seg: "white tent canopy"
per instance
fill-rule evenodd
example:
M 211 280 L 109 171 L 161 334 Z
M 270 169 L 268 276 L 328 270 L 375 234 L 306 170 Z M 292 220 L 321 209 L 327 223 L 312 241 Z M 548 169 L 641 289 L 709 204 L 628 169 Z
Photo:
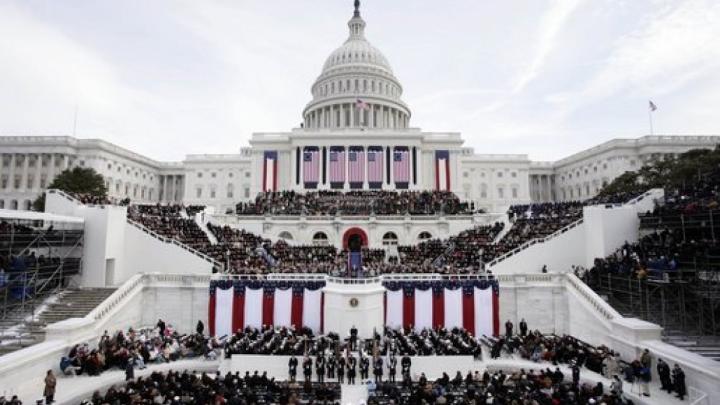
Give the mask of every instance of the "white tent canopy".
M 0 220 L 22 220 L 35 221 L 58 222 L 82 224 L 84 223 L 84 219 L 79 217 L 73 217 L 40 212 L 0 209 Z

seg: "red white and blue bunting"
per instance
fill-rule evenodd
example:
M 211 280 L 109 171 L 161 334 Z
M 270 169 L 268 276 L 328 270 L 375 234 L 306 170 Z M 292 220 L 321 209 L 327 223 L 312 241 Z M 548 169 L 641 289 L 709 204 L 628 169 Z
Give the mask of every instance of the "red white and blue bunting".
M 451 281 L 427 282 L 385 282 L 386 291 L 385 302 L 385 325 L 391 327 L 413 327 L 417 330 L 425 328 L 447 328 L 460 327 L 465 329 L 475 336 L 497 336 L 499 332 L 499 288 L 496 280 L 475 280 L 459 282 Z
M 322 316 L 323 310 L 323 297 L 322 288 L 325 282 L 276 282 L 248 280 L 211 280 L 208 321 L 211 336 L 223 336 L 231 334 L 246 327 L 260 328 L 265 325 L 272 326 L 293 326 L 297 329 L 307 327 L 320 334 L 323 328 Z

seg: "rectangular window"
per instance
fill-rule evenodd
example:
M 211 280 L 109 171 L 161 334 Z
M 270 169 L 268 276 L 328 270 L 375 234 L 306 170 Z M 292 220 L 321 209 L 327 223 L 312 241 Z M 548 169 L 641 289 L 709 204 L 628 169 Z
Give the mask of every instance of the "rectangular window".
M 512 198 L 517 198 L 518 196 L 518 194 L 517 189 L 513 188 L 512 191 Z
M 196 198 L 201 198 L 202 196 L 202 188 L 197 188 L 196 191 Z
M 504 189 L 502 188 L 498 188 L 498 198 L 502 199 L 503 197 L 504 199 Z
M 247 186 L 244 190 L 244 198 L 250 198 L 250 188 L 248 187 Z

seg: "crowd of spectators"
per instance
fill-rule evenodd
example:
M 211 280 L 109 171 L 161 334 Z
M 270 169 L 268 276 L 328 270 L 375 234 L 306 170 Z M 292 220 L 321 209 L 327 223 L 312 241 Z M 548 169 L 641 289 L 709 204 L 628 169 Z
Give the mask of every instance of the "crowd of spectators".
M 266 373 L 241 376 L 237 373 L 211 375 L 204 373 L 170 371 L 166 373 L 154 372 L 146 378 L 141 377 L 127 382 L 123 387 L 112 387 L 103 395 L 98 391 L 94 393 L 91 399 L 83 402 L 84 405 L 143 404 L 167 404 L 178 405 L 182 404 L 205 405 L 236 404 L 294 404 L 305 403 L 328 404 L 339 404 L 340 396 L 340 385 L 331 383 L 326 384 L 287 382 L 280 382 L 267 377 Z
M 278 215 L 337 216 L 341 215 L 352 216 L 385 215 L 466 215 L 475 212 L 473 203 L 463 203 L 454 193 L 445 191 L 404 191 L 365 190 L 348 192 L 336 191 L 319 191 L 303 193 L 292 191 L 268 192 L 260 193 L 252 203 L 239 203 L 236 207 L 236 213 L 240 215 Z
M 198 225 L 194 219 L 188 217 L 186 207 L 179 205 L 134 205 L 128 208 L 128 218 L 137 222 L 162 236 L 176 240 L 194 249 L 201 251 L 208 251 L 211 244 L 206 234 Z
M 548 370 L 535 370 L 510 372 L 499 370 L 492 372 L 486 370 L 484 373 L 469 371 L 464 375 L 458 370 L 452 378 L 446 373 L 434 381 L 429 381 L 423 374 L 416 383 L 409 384 L 405 381 L 401 383 L 385 382 L 374 385 L 368 400 L 368 405 L 396 404 L 400 405 L 421 404 L 557 404 L 577 405 L 596 404 L 616 405 L 627 404 L 622 398 L 622 394 L 617 388 L 608 390 L 601 384 L 596 385 L 573 383 L 552 371 Z
M 201 329 L 199 322 L 197 333 L 184 335 L 179 334 L 160 320 L 156 328 L 135 330 L 130 328 L 127 332 L 119 331 L 111 335 L 106 332 L 102 335 L 96 347 L 92 349 L 87 343 L 74 345 L 65 357 L 61 358 L 60 367 L 64 374 L 75 375 L 86 374 L 91 376 L 98 375 L 105 371 L 112 369 L 145 368 L 147 364 L 172 362 L 180 359 L 197 357 L 214 358 L 220 346 L 216 339 L 203 335 L 204 325 Z

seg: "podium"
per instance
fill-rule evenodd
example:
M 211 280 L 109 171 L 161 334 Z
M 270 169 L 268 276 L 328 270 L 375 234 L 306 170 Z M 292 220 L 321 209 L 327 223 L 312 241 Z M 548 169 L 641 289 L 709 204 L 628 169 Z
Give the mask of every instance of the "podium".
M 346 337 L 354 325 L 358 330 L 358 335 L 360 339 L 372 338 L 374 330 L 381 334 L 384 327 L 384 297 L 385 289 L 382 284 L 381 277 L 363 278 L 350 278 L 328 277 L 323 291 L 324 295 L 324 307 L 323 316 L 325 333 L 335 332 L 342 338 Z

